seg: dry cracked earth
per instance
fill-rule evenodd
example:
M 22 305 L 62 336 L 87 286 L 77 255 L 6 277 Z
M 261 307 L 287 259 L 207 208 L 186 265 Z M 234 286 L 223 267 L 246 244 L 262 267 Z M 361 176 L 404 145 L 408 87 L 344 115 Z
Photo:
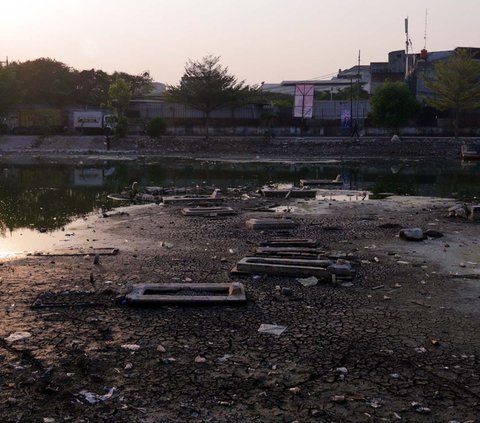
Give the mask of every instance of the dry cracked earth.
M 151 206 L 126 208 L 127 214 L 88 217 L 71 232 L 84 233 L 86 247 L 110 246 L 120 248 L 117 256 L 101 256 L 97 265 L 92 257 L 27 257 L 2 263 L 0 267 L 2 298 L 0 333 L 0 421 L 5 422 L 345 422 L 478 422 L 480 414 L 479 323 L 478 292 L 470 291 L 463 297 L 472 307 L 453 306 L 465 281 L 454 277 L 437 262 L 416 252 L 417 245 L 397 238 L 399 227 L 426 227 L 433 222 L 446 237 L 429 241 L 431 247 L 449 255 L 449 236 L 463 230 L 471 243 L 479 237 L 478 223 L 447 220 L 445 204 L 385 207 L 373 201 L 331 204 L 326 214 L 292 215 L 299 226 L 290 232 L 293 237 L 315 239 L 325 251 L 341 251 L 354 254 L 358 274 L 352 284 L 326 282 L 305 288 L 295 278 L 245 276 L 232 278 L 246 285 L 248 303 L 242 306 L 132 308 L 122 303 L 121 296 L 132 283 L 161 282 L 228 282 L 230 269 L 262 241 L 282 233 L 246 230 L 245 221 L 251 217 L 272 217 L 257 210 L 272 203 L 266 200 L 230 198 L 225 202 L 239 211 L 237 216 L 210 218 L 182 216 L 178 207 Z M 33 309 L 31 305 L 41 294 L 63 292 L 71 307 Z M 288 328 L 280 336 L 258 333 L 261 323 L 284 325 Z M 27 332 L 32 336 L 16 341 L 5 340 L 14 332 Z M 293 296 L 282 295 L 278 287 L 291 287 Z

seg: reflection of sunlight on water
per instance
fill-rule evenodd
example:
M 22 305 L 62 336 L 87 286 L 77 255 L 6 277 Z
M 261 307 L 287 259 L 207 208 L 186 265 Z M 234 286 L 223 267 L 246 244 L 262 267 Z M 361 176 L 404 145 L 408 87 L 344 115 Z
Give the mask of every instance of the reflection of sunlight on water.
M 307 214 L 328 214 L 329 204 L 333 202 L 360 202 L 369 200 L 371 193 L 367 191 L 326 190 L 317 190 L 317 195 L 315 200 L 291 200 L 288 204 L 270 208 L 273 212 L 278 213 Z
M 60 230 L 47 233 L 40 233 L 39 231 L 30 229 L 23 228 L 14 230 L 0 237 L 0 258 L 10 258 L 22 256 L 33 253 L 40 250 L 49 250 L 57 246 L 64 246 L 70 242 L 70 234 Z

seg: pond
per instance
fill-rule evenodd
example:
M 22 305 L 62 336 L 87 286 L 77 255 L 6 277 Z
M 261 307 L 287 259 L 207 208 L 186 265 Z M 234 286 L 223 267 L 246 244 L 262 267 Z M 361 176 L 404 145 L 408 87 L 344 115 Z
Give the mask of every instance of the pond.
M 255 190 L 266 184 L 293 184 L 298 187 L 300 179 L 334 179 L 339 173 L 345 182 L 343 188 L 365 190 L 381 193 L 463 198 L 475 198 L 479 194 L 480 164 L 438 160 L 424 161 L 374 160 L 307 162 L 258 162 L 208 161 L 179 159 L 106 161 L 78 160 L 74 163 L 55 163 L 33 158 L 21 162 L 0 162 L 0 254 L 7 256 L 21 251 L 45 248 L 65 236 L 61 229 L 76 218 L 89 213 L 109 210 L 116 205 L 107 198 L 108 194 L 118 192 L 136 181 L 142 186 L 187 187 L 207 186 L 225 189 L 229 187 L 244 187 L 248 190 Z

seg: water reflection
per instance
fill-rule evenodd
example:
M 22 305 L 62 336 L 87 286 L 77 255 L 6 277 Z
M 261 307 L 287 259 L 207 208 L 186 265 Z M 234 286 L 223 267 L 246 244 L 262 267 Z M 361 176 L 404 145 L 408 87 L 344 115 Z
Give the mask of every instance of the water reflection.
M 337 161 L 321 163 L 271 163 L 249 162 L 218 162 L 170 159 L 155 161 L 145 159 L 140 161 L 72 163 L 45 163 L 40 161 L 26 164 L 3 163 L 0 175 L 0 233 L 4 236 L 20 228 L 53 230 L 61 228 L 73 219 L 90 212 L 110 209 L 113 205 L 106 195 L 117 192 L 136 181 L 145 186 L 188 187 L 207 185 L 225 189 L 229 187 L 243 187 L 248 190 L 255 190 L 268 183 L 283 183 L 298 186 L 300 179 L 334 179 L 339 173 L 344 181 L 344 189 L 369 190 L 377 193 L 390 192 L 397 194 L 469 197 L 477 196 L 480 173 L 480 165 L 462 166 L 460 162 L 437 161 L 433 162 L 382 160 Z

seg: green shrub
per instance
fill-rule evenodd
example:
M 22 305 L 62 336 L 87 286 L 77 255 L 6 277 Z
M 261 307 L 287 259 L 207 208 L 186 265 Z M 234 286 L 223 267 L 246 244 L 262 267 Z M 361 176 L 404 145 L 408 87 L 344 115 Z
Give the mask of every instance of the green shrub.
M 116 126 L 114 131 L 114 135 L 117 139 L 126 137 L 128 133 L 128 119 L 124 116 L 119 118 Z
M 166 122 L 161 118 L 159 117 L 151 119 L 147 124 L 146 127 L 146 134 L 153 138 L 157 138 L 164 134 L 166 131 Z

